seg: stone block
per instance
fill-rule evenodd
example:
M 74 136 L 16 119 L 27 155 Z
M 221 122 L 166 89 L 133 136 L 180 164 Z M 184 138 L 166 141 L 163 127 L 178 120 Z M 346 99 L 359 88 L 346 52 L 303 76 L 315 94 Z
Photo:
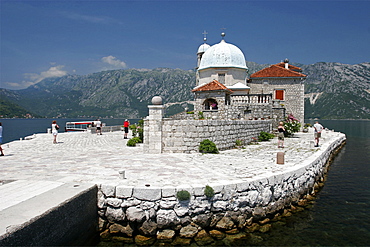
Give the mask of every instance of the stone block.
M 153 201 L 159 200 L 161 198 L 161 194 L 162 190 L 159 188 L 134 188 L 133 191 L 133 197 L 134 197 L 140 200 Z
M 128 207 L 126 211 L 126 216 L 129 221 L 134 222 L 143 222 L 146 218 L 145 212 L 141 209 L 137 207 Z
M 250 185 L 250 183 L 248 182 L 242 182 L 237 184 L 236 185 L 236 190 L 239 192 L 243 192 L 248 190 Z
M 194 195 L 197 196 L 202 196 L 204 195 L 204 191 L 205 187 L 201 185 L 193 185 L 193 190 L 192 190 Z
M 100 187 L 100 188 L 103 194 L 107 197 L 114 197 L 115 195 L 115 187 L 116 189 L 115 185 L 103 184 Z
M 119 198 L 128 198 L 132 196 L 133 191 L 133 187 L 123 186 L 117 186 L 116 189 L 116 197 Z
M 175 188 L 171 187 L 166 187 L 168 188 L 164 187 L 166 188 L 162 188 L 162 197 L 166 198 L 167 197 L 171 197 L 176 196 L 176 192 Z
M 277 164 L 284 164 L 285 162 L 284 161 L 284 157 L 285 153 L 283 152 L 278 152 L 277 155 Z
M 106 200 L 106 204 L 107 204 L 113 207 L 117 208 L 121 206 L 122 202 L 122 200 L 117 198 L 107 198 Z

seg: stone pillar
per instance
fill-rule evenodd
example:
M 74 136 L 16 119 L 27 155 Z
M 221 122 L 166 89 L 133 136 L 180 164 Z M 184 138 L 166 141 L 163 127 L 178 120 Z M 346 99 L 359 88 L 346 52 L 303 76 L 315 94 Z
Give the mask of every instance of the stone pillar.
M 152 105 L 148 105 L 149 111 L 149 116 L 145 119 L 144 124 L 144 152 L 146 153 L 157 154 L 162 153 L 162 125 L 164 112 L 164 108 L 165 108 L 162 104 L 162 98 L 158 96 L 154 96 L 152 100 Z

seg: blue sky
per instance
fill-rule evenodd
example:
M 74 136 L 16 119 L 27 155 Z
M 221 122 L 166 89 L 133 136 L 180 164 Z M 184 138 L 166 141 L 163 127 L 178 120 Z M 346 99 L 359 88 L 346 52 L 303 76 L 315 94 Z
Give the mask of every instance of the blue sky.
M 354 64 L 370 61 L 370 1 L 241 1 L 157 1 L 122 1 L 64 0 L 34 1 L 0 0 L 1 46 L 0 88 L 21 89 L 36 83 L 47 77 L 74 74 L 83 75 L 109 69 L 148 68 L 164 67 L 186 69 L 193 69 L 196 65 L 196 50 L 203 42 L 203 30 L 207 31 L 207 42 L 211 45 L 220 42 L 222 30 L 226 33 L 225 41 L 238 46 L 243 52 L 247 61 L 274 64 L 288 57 L 291 62 L 310 64 L 318 62 L 335 62 Z

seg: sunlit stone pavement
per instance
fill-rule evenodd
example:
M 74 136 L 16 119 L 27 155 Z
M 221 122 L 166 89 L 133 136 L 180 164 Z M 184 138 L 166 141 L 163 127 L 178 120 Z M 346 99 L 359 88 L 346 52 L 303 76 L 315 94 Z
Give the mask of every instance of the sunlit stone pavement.
M 248 145 L 244 148 L 223 151 L 219 154 L 203 154 L 198 153 L 188 154 L 144 154 L 142 144 L 136 147 L 130 147 L 126 146 L 127 139 L 123 139 L 123 132 L 110 132 L 97 135 L 86 132 L 80 133 L 59 133 L 58 138 L 58 144 L 52 144 L 52 134 L 37 134 L 28 140 L 16 141 L 3 145 L 5 156 L 0 157 L 0 180 L 27 180 L 32 181 L 39 180 L 66 183 L 108 183 L 132 186 L 173 187 L 186 187 L 198 185 L 234 183 L 262 177 L 268 177 L 272 175 L 296 169 L 305 162 L 315 158 L 334 140 L 344 136 L 344 134 L 327 130 L 323 132 L 319 148 L 313 147 L 313 134 L 311 129 L 309 133 L 296 133 L 293 138 L 285 138 L 285 149 L 277 148 L 277 137 L 268 142 L 261 142 L 256 145 Z M 285 165 L 276 164 L 277 152 L 285 151 Z M 119 171 L 124 171 L 125 178 L 120 178 Z

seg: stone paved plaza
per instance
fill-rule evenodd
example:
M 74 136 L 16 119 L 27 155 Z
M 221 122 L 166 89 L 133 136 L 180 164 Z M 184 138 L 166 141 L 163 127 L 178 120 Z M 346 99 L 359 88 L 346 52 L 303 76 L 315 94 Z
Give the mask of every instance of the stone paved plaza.
M 324 130 L 319 148 L 313 147 L 313 134 L 311 128 L 310 133 L 296 133 L 294 138 L 285 138 L 285 149 L 277 148 L 277 137 L 269 142 L 261 142 L 256 145 L 248 145 L 243 149 L 236 149 L 223 151 L 219 154 L 207 154 L 203 155 L 199 153 L 187 154 L 144 154 L 142 144 L 136 147 L 126 147 L 127 140 L 123 139 L 123 132 L 110 132 L 99 135 L 88 133 L 59 133 L 58 138 L 58 144 L 52 144 L 52 134 L 37 134 L 29 140 L 16 141 L 3 145 L 5 156 L 0 157 L 0 181 L 8 180 L 51 181 L 61 183 L 109 183 L 140 187 L 148 185 L 152 187 L 187 187 L 196 185 L 221 184 L 246 180 L 257 177 L 266 177 L 293 169 L 304 161 L 319 154 L 331 141 L 343 134 Z M 285 151 L 285 165 L 276 165 L 276 154 L 281 151 Z M 125 179 L 120 178 L 119 171 L 125 171 Z

